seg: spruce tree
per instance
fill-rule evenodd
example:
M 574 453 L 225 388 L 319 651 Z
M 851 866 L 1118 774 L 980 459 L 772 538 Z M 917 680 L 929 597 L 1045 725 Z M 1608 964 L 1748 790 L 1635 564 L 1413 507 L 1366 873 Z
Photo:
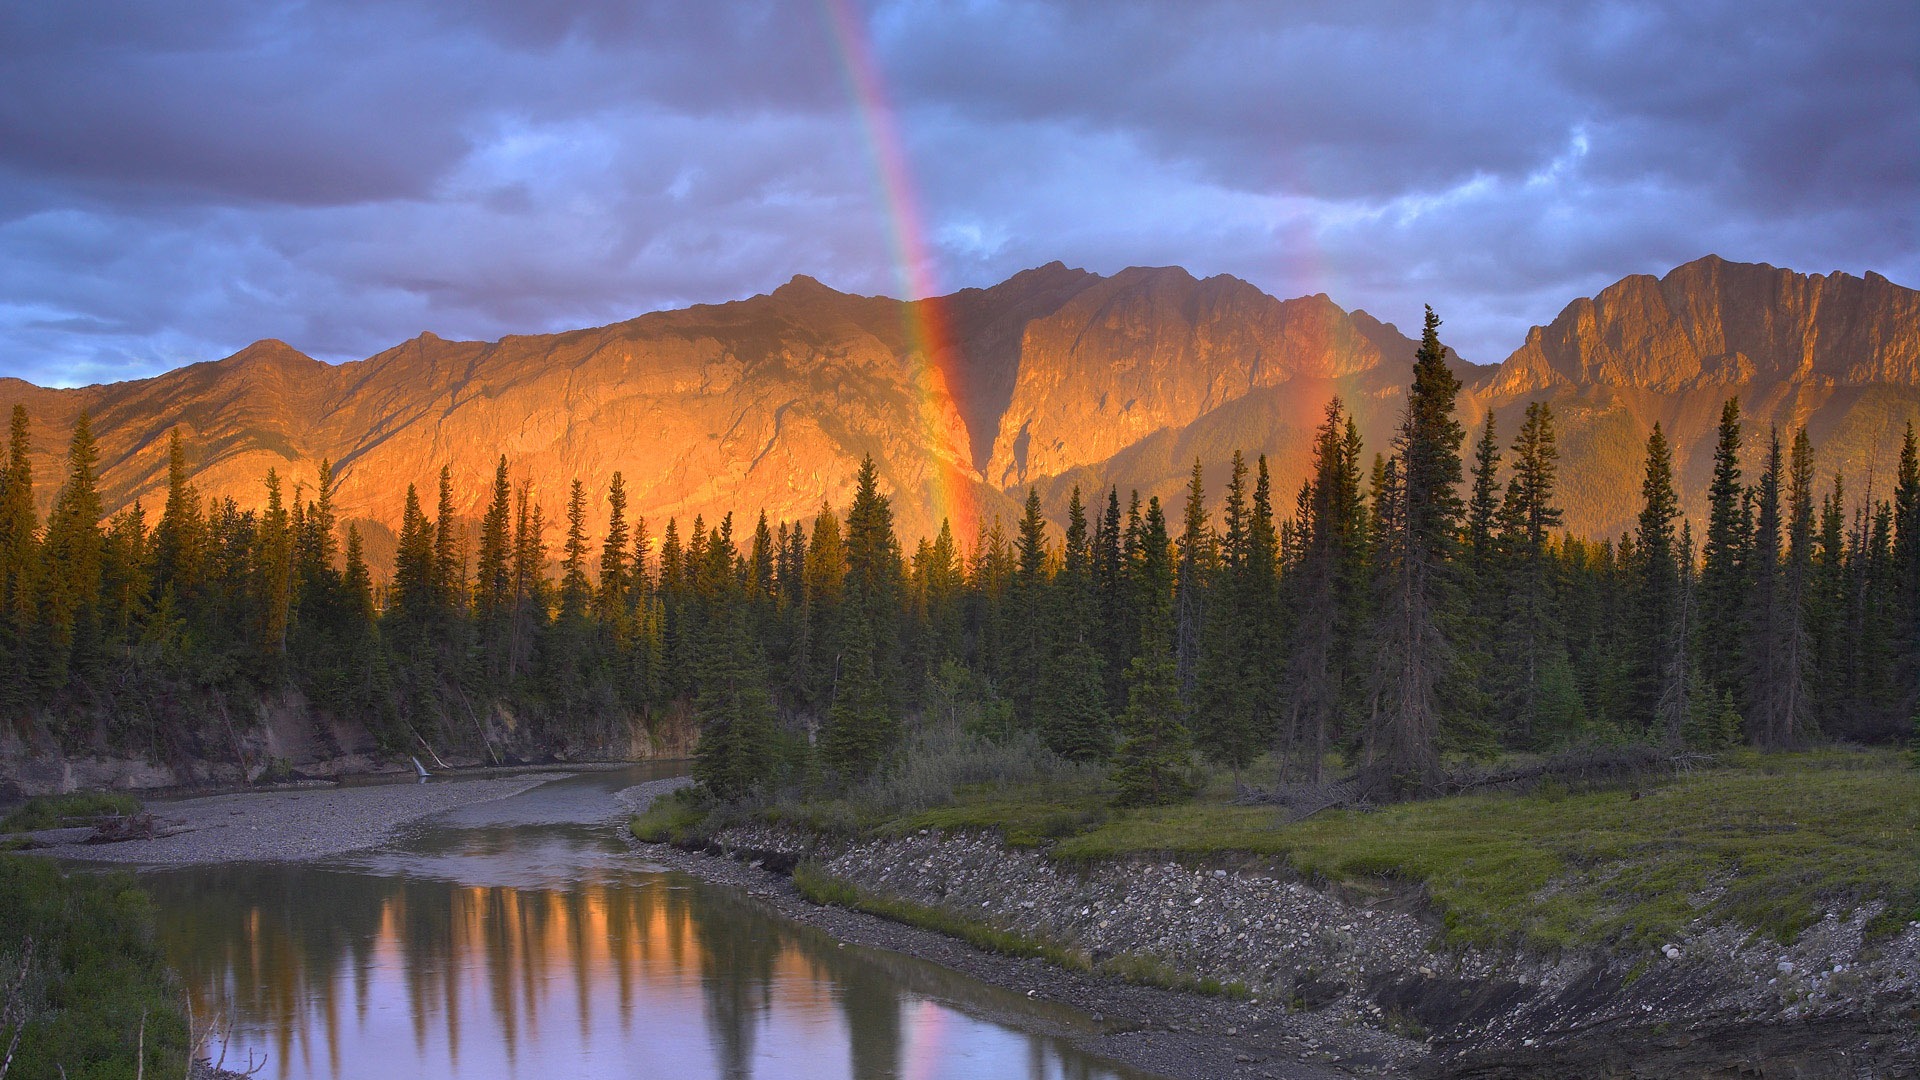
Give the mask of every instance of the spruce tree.
M 1470 467 L 1460 557 L 1459 582 L 1463 590 L 1463 618 L 1457 634 L 1464 647 L 1461 662 L 1462 689 L 1469 699 L 1467 706 L 1473 713 L 1488 714 L 1495 676 L 1490 663 L 1506 590 L 1503 581 L 1506 569 L 1498 545 L 1502 487 L 1499 478 L 1502 459 L 1493 411 L 1486 410 Z
M 275 655 L 285 653 L 295 597 L 293 533 L 290 515 L 284 505 L 280 480 L 275 469 L 269 468 L 266 478 L 266 507 L 261 516 L 257 541 L 256 568 L 257 609 L 260 614 L 259 636 L 257 640 L 262 648 Z
M 1029 729 L 1038 729 L 1035 704 L 1046 646 L 1045 628 L 1048 575 L 1045 529 L 1037 488 L 1030 487 L 1015 539 L 1016 564 L 1010 585 L 1003 628 L 1007 651 L 1009 694 L 1018 716 Z
M 1476 442 L 1473 468 L 1471 474 L 1471 494 L 1467 506 L 1465 524 L 1466 554 L 1470 568 L 1475 577 L 1475 590 L 1490 589 L 1495 570 L 1495 541 L 1501 503 L 1501 489 L 1497 479 L 1501 458 L 1495 432 L 1495 420 L 1492 410 L 1487 410 L 1481 436 Z
M 1124 673 L 1139 639 L 1127 633 L 1132 620 L 1127 587 L 1124 580 L 1125 566 L 1123 555 L 1123 522 L 1117 488 L 1109 487 L 1105 509 L 1098 523 L 1093 540 L 1093 587 L 1097 612 L 1094 629 L 1096 645 L 1101 656 L 1109 712 L 1116 712 L 1124 705 L 1126 694 Z
M 1895 496 L 1891 506 L 1892 534 L 1889 574 L 1893 585 L 1891 620 L 1895 627 L 1896 648 L 1899 653 L 1900 685 L 1905 688 L 1900 706 L 1904 715 L 1920 712 L 1920 446 L 1913 423 L 1909 421 L 1906 427 L 1897 473 Z
M 721 799 L 736 799 L 774 787 L 777 778 L 776 721 L 764 663 L 754 636 L 744 596 L 734 592 L 720 616 L 712 621 L 702 656 L 696 712 L 702 729 L 694 769 L 695 780 Z
M 497 640 L 510 617 L 513 593 L 511 535 L 513 522 L 512 489 L 506 456 L 501 455 L 498 460 L 487 510 L 482 521 L 476 564 L 476 579 L 474 585 L 474 609 L 482 630 L 484 645 L 491 650 L 500 646 Z
M 1677 738 L 1684 719 L 1684 699 L 1678 687 L 1690 668 L 1686 661 L 1686 641 L 1680 636 L 1682 624 L 1681 572 L 1675 525 L 1681 515 L 1673 481 L 1671 451 L 1658 422 L 1649 437 L 1642 489 L 1642 505 L 1634 536 L 1637 564 L 1633 631 L 1637 647 L 1632 708 L 1636 727 L 1666 732 Z
M 98 454 L 87 412 L 78 416 L 69 447 L 67 478 L 49 513 L 44 548 L 44 616 L 48 661 L 42 673 L 48 686 L 57 688 L 66 685 L 71 669 L 85 667 L 92 659 L 98 636 L 104 536 L 101 529 L 102 509 L 96 478 Z
M 1232 768 L 1236 774 L 1256 756 L 1263 741 L 1254 717 L 1258 691 L 1251 678 L 1251 656 L 1247 653 L 1251 633 L 1247 575 L 1252 555 L 1252 510 L 1248 482 L 1249 470 L 1243 454 L 1237 450 L 1233 456 L 1223 506 L 1219 562 L 1206 588 L 1208 601 L 1203 612 L 1189 716 L 1196 744 L 1211 759 Z
M 151 588 L 151 555 L 143 506 L 137 499 L 133 505 L 112 517 L 106 529 L 102 563 L 102 621 L 106 648 L 124 661 L 132 661 L 131 651 L 148 616 L 148 600 Z
M 838 677 L 820 744 L 822 759 L 846 781 L 865 777 L 879 764 L 897 736 L 897 726 L 874 666 L 875 645 L 871 637 L 871 622 L 858 618 L 848 620 L 842 639 Z
M 571 482 L 566 510 L 567 528 L 562 549 L 559 618 L 562 622 L 573 625 L 584 621 L 590 609 L 592 590 L 586 571 L 588 544 L 586 529 L 586 497 L 583 483 L 576 479 Z
M 443 465 L 438 476 L 437 508 L 433 529 L 433 585 L 436 601 L 444 618 L 465 607 L 465 570 L 457 524 L 450 466 Z
M 1746 682 L 1746 636 L 1743 631 L 1749 609 L 1751 528 L 1745 510 L 1745 495 L 1740 470 L 1741 429 L 1739 400 L 1731 397 L 1723 404 L 1708 496 L 1709 515 L 1701 568 L 1695 640 L 1700 666 L 1708 685 L 1717 693 L 1732 694 Z
M 846 562 L 845 603 L 840 630 L 844 640 L 853 621 L 864 622 L 875 675 L 888 708 L 898 708 L 902 701 L 902 663 L 900 640 L 904 570 L 900 546 L 893 529 L 890 500 L 878 491 L 878 468 L 869 454 L 857 475 L 855 493 L 847 514 L 845 545 Z
M 1157 497 L 1150 500 L 1136 548 L 1134 575 L 1143 603 L 1141 644 L 1127 672 L 1128 704 L 1120 719 L 1121 738 L 1110 774 L 1116 788 L 1116 802 L 1124 806 L 1167 804 L 1185 798 L 1193 791 L 1192 749 L 1179 693 L 1175 662 L 1169 643 L 1173 573 L 1165 521 Z
M 1284 783 L 1297 768 L 1308 781 L 1319 783 L 1332 741 L 1344 733 L 1344 717 L 1353 706 L 1353 685 L 1359 633 L 1364 624 L 1363 572 L 1365 516 L 1360 488 L 1358 435 L 1337 397 L 1330 401 L 1313 447 L 1313 473 L 1304 491 L 1298 528 L 1300 554 L 1290 579 L 1296 619 L 1284 689 L 1287 704 L 1281 736 L 1281 779 Z
M 1779 635 L 1777 654 L 1781 667 L 1776 684 L 1778 696 L 1761 710 L 1762 720 L 1773 734 L 1773 745 L 1795 746 L 1814 730 L 1813 717 L 1808 688 L 1812 651 L 1807 625 L 1810 596 L 1813 586 L 1814 505 L 1814 455 L 1808 432 L 1802 426 L 1794 436 L 1788 460 L 1786 537 L 1787 547 L 1779 581 L 1779 611 L 1774 631 Z
M 32 475 L 29 419 L 24 405 L 16 405 L 12 412 L 8 459 L 4 473 L 0 473 L 0 644 L 5 645 L 0 657 L 8 662 L 7 685 L 20 685 L 29 660 L 38 605 L 36 584 L 39 574 L 40 560 Z
M 386 609 L 389 617 L 419 629 L 431 616 L 434 606 L 434 565 L 432 528 L 424 516 L 416 488 L 410 484 L 405 495 L 401 529 L 399 533 L 390 601 Z
M 599 578 L 595 601 L 597 614 L 601 622 L 614 632 L 615 640 L 624 640 L 626 631 L 625 622 L 631 587 L 631 579 L 628 561 L 629 526 L 626 519 L 627 499 L 624 478 L 617 469 L 610 478 L 607 496 L 609 511 L 607 531 L 603 539 L 599 565 Z
M 1800 606 L 1803 572 L 1788 562 L 1804 556 L 1808 545 L 1799 541 L 1800 556 L 1793 552 L 1810 511 L 1800 504 L 1811 499 L 1801 489 L 1810 486 L 1811 460 L 1810 443 L 1803 451 L 1797 438 L 1793 463 L 1784 461 L 1777 429 L 1770 439 L 1768 463 L 1756 492 L 1756 529 L 1752 559 L 1755 580 L 1750 615 L 1750 664 L 1753 705 L 1749 715 L 1752 734 L 1759 746 L 1772 749 L 1790 748 L 1802 737 L 1805 720 L 1805 630 Z M 1783 525 L 1786 529 L 1786 549 L 1783 553 Z M 1783 493 L 1788 500 L 1783 521 Z
M 1511 744 L 1523 749 L 1534 749 L 1556 727 L 1566 727 L 1572 711 L 1564 689 L 1571 681 L 1563 627 L 1556 615 L 1553 559 L 1549 546 L 1553 531 L 1561 526 L 1562 512 L 1556 501 L 1558 451 L 1550 406 L 1537 402 L 1528 404 L 1524 423 L 1512 447 L 1513 471 L 1501 504 L 1498 542 L 1504 582 L 1498 617 L 1499 631 L 1492 636 L 1493 705 Z
M 839 614 L 847 570 L 843 537 L 838 516 L 824 503 L 815 518 L 807 549 L 804 567 L 805 610 L 802 619 L 804 647 L 796 651 L 796 662 L 807 669 L 805 700 L 822 708 L 831 703 L 841 660 Z
M 157 590 L 173 593 L 181 603 L 190 603 L 195 599 L 203 579 L 207 540 L 206 522 L 200 496 L 191 483 L 185 445 L 179 429 L 170 431 L 168 454 L 168 490 L 161 517 L 155 529 L 153 540 L 155 565 L 154 582 Z
M 1071 494 L 1062 568 L 1052 582 L 1046 612 L 1045 651 L 1034 696 L 1035 723 L 1048 746 L 1058 754 L 1076 760 L 1102 760 L 1109 754 L 1111 738 L 1101 657 L 1095 645 L 1094 555 L 1085 509 L 1077 486 Z
M 1191 471 L 1183 514 L 1182 531 L 1176 543 L 1179 557 L 1175 593 L 1175 633 L 1174 648 L 1183 704 L 1194 700 L 1201 639 L 1206 619 L 1207 590 L 1215 574 L 1219 555 L 1217 542 L 1207 516 L 1202 465 L 1197 457 Z
M 510 683 L 522 677 L 530 665 L 540 634 L 546 629 L 550 608 L 545 568 L 547 557 L 544 514 L 541 507 L 532 500 L 530 482 L 524 480 L 515 494 L 511 605 L 513 614 L 509 627 L 506 674 Z
M 1462 478 L 1460 451 L 1465 431 L 1453 414 L 1461 383 L 1448 366 L 1437 333 L 1440 321 L 1428 307 L 1414 367 L 1414 380 L 1396 444 L 1397 473 L 1384 474 L 1382 488 L 1379 621 L 1375 635 L 1377 661 L 1369 699 L 1364 758 L 1374 786 L 1398 793 L 1428 793 L 1441 781 L 1438 750 L 1442 710 L 1441 691 L 1456 657 L 1449 635 L 1457 601 L 1449 576 L 1463 509 L 1458 489 Z

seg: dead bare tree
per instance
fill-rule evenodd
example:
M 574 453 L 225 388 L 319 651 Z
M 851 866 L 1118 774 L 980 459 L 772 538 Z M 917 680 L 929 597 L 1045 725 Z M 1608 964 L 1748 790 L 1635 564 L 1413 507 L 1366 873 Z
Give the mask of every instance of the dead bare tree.
M 4 1059 L 0 1059 L 0 1080 L 4 1080 L 9 1071 L 28 1018 L 27 994 L 35 947 L 35 939 L 29 935 L 24 938 L 18 972 L 9 988 L 4 1005 L 0 1007 L 0 1025 L 11 1025 L 12 1030 Z

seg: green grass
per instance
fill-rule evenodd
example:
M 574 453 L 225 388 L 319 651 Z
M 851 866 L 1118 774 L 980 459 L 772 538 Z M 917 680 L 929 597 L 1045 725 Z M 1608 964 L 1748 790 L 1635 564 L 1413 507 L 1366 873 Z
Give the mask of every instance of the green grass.
M 685 788 L 655 799 L 643 813 L 632 818 L 629 827 L 634 836 L 642 842 L 655 843 L 689 844 L 702 840 L 712 831 L 708 826 L 710 807 L 697 801 L 692 794 L 692 789 Z
M 17 985 L 24 991 L 0 1008 L 9 1018 L 0 1022 L 0 1047 L 14 1035 L 11 1019 L 24 1008 L 27 1021 L 8 1077 L 29 1080 L 82 1080 L 131 1080 L 138 1073 L 135 1048 L 144 1041 L 145 1076 L 177 1076 L 186 1058 L 187 1033 L 178 994 L 153 939 L 151 904 L 129 875 L 62 874 L 51 864 L 36 858 L 0 855 L 0 999 L 9 998 Z M 33 944 L 28 978 L 22 983 L 18 977 L 29 939 Z
M 1739 755 L 1729 766 L 1642 787 L 1643 798 L 1626 791 L 1475 795 L 1396 805 L 1373 812 L 1335 811 L 1285 825 L 1271 808 L 1230 806 L 1215 795 L 1174 807 L 1108 811 L 1101 792 L 967 792 L 957 804 L 882 823 L 875 832 L 892 835 L 921 829 L 998 829 L 1013 843 L 1044 844 L 1061 861 L 1093 861 L 1149 854 L 1189 858 L 1278 857 L 1306 876 L 1361 886 L 1418 887 L 1444 918 L 1448 944 L 1522 944 L 1545 950 L 1608 945 L 1655 946 L 1695 919 L 1741 924 L 1786 941 L 1825 914 L 1880 897 L 1889 903 L 1878 930 L 1920 917 L 1920 779 L 1892 752 L 1829 751 L 1784 755 Z
M 96 792 L 36 797 L 16 808 L 0 819 L 0 832 L 20 832 L 87 824 L 96 818 L 108 815 L 128 815 L 140 812 L 142 804 L 133 796 L 121 793 Z

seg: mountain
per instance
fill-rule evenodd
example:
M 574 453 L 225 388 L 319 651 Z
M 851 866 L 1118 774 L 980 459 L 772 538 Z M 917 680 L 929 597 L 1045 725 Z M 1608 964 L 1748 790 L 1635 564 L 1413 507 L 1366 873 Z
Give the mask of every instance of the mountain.
M 1661 278 L 1638 274 L 1569 304 L 1549 326 L 1532 328 L 1526 340 L 1468 400 L 1476 411 L 1494 408 L 1499 429 L 1511 435 L 1528 400 L 1545 400 L 1553 406 L 1561 433 L 1564 495 L 1569 525 L 1593 535 L 1618 535 L 1630 528 L 1638 511 L 1640 466 L 1650 428 L 1659 422 L 1671 440 L 1684 507 L 1696 521 L 1703 520 L 1720 406 L 1730 396 L 1742 401 L 1747 479 L 1756 478 L 1765 456 L 1769 427 L 1778 427 L 1784 443 L 1801 424 L 1810 430 L 1823 492 L 1841 471 L 1854 498 L 1873 484 L 1876 497 L 1888 496 L 1905 424 L 1920 419 L 1920 293 L 1873 273 L 1806 275 L 1766 265 L 1734 263 L 1710 256 L 1680 266 Z
M 458 511 L 476 518 L 499 454 L 556 520 L 576 476 L 594 493 L 588 528 L 604 527 L 606 478 L 622 471 L 634 512 L 652 520 L 766 511 L 772 521 L 809 517 L 824 498 L 844 507 L 861 456 L 875 456 L 904 537 L 928 535 L 948 516 L 965 536 L 977 516 L 1011 516 L 1031 483 L 1057 518 L 1073 485 L 1178 497 L 1196 457 L 1216 494 L 1234 449 L 1268 456 L 1283 513 L 1307 469 L 1307 447 L 1329 397 L 1339 394 L 1357 418 L 1371 450 L 1388 450 L 1416 344 L 1392 325 L 1318 295 L 1280 301 L 1233 277 L 1195 278 L 1180 268 L 1131 268 L 1107 278 L 1053 263 L 987 288 L 916 302 L 843 294 L 805 276 L 750 300 L 661 312 L 600 328 L 472 343 L 425 334 L 359 362 L 325 365 L 276 340 L 145 380 L 59 391 L 0 379 L 0 409 L 23 402 L 35 421 L 36 471 L 43 511 L 61 474 L 65 439 L 80 409 L 94 415 L 107 506 L 159 505 L 168 430 L 183 429 L 202 491 L 253 505 L 268 469 L 309 487 L 323 456 L 337 465 L 341 514 L 367 529 L 376 561 L 390 543 L 408 483 L 429 503 L 438 467 L 451 467 Z M 1749 414 L 1749 460 L 1762 451 L 1766 425 L 1809 425 L 1824 476 L 1843 468 L 1856 494 L 1873 474 L 1885 489 L 1904 421 L 1920 415 L 1920 294 L 1876 276 L 1812 275 L 1707 257 L 1656 278 L 1636 275 L 1570 305 L 1497 367 L 1452 360 L 1466 387 L 1461 410 L 1473 426 L 1491 408 L 1506 442 L 1528 401 L 1550 401 L 1560 421 L 1568 526 L 1587 535 L 1615 535 L 1632 524 L 1646 432 L 1658 421 L 1672 437 L 1690 511 L 1700 512 L 1721 400 L 1738 394 Z
M 1647 437 L 1659 422 L 1673 447 L 1684 508 L 1702 531 L 1720 408 L 1729 396 L 1742 400 L 1747 480 L 1761 470 L 1770 426 L 1784 435 L 1805 424 L 1814 443 L 1823 493 L 1842 471 L 1851 497 L 1888 495 L 1906 422 L 1920 422 L 1920 293 L 1873 273 L 1812 275 L 1707 256 L 1676 268 L 1661 278 L 1638 274 L 1569 304 L 1549 326 L 1531 329 L 1524 344 L 1498 366 L 1452 365 L 1464 384 L 1460 412 L 1473 437 L 1490 409 L 1503 446 L 1517 433 L 1527 403 L 1543 400 L 1554 409 L 1562 454 L 1561 500 L 1569 529 L 1589 537 L 1617 537 L 1635 525 Z M 1337 394 L 1355 415 L 1370 452 L 1390 450 L 1415 343 L 1360 311 L 1345 317 L 1375 343 L 1377 359 L 1343 368 L 1296 345 L 1286 351 L 1291 372 L 1233 394 L 1190 419 L 1178 416 L 1102 460 L 1065 460 L 1038 482 L 1048 507 L 1063 507 L 1074 485 L 1091 492 L 1114 486 L 1177 501 L 1197 457 L 1216 501 L 1234 450 L 1268 455 L 1277 510 L 1286 513 L 1309 470 L 1311 436 L 1328 398 Z M 1040 367 L 1032 381 L 1044 384 L 1048 371 L 1095 367 L 1091 375 L 1062 382 L 1068 399 L 1033 411 L 1037 417 L 1090 414 L 1092 421 L 1064 425 L 1084 441 L 1115 421 L 1085 408 L 1107 370 L 1088 359 Z M 1193 387 L 1208 373 L 1204 331 L 1178 339 L 1193 359 L 1175 367 Z M 1142 355 L 1146 348 L 1109 347 L 1108 355 Z M 1255 348 L 1242 343 L 1233 355 L 1251 358 Z M 1163 314 L 1155 326 L 1179 325 L 1177 318 Z M 1301 306 L 1325 298 L 1266 303 Z

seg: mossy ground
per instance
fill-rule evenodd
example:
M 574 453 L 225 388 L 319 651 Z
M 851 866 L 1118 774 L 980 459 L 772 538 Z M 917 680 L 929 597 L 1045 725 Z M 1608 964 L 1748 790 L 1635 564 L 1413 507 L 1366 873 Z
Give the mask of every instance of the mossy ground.
M 1920 774 L 1896 751 L 1829 750 L 1777 755 L 1738 754 L 1714 768 L 1622 789 L 1574 793 L 1551 787 L 1528 794 L 1488 793 L 1401 804 L 1367 812 L 1340 809 L 1288 824 L 1272 807 L 1232 805 L 1224 777 L 1196 800 L 1163 808 L 1117 809 L 1100 782 L 1011 789 L 963 788 L 950 805 L 887 816 L 831 802 L 762 808 L 759 815 L 854 837 L 898 835 L 919 830 L 997 830 L 1012 844 L 1044 847 L 1053 858 L 1076 862 L 1151 855 L 1184 858 L 1277 858 L 1302 874 L 1332 882 L 1418 888 L 1445 920 L 1447 944 L 1522 945 L 1537 949 L 1659 945 L 1695 920 L 1741 925 L 1786 941 L 1827 913 L 1879 898 L 1888 905 L 1876 928 L 1888 929 L 1920 916 Z M 649 815 L 651 835 L 709 827 L 696 803 L 682 801 Z

